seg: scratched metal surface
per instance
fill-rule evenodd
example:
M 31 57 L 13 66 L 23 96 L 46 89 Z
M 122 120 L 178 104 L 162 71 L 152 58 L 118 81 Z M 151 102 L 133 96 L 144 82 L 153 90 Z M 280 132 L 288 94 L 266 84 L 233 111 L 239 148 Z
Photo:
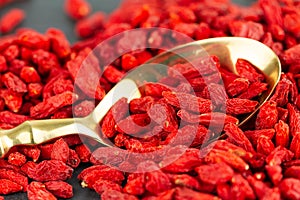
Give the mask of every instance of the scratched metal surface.
M 62 4 L 63 0 L 20 0 L 16 3 L 14 3 L 0 10 L 0 15 L 1 15 L 11 8 L 16 7 L 21 8 L 25 10 L 27 15 L 26 20 L 22 23 L 22 27 L 28 27 L 32 28 L 41 32 L 45 32 L 49 27 L 56 27 L 64 31 L 69 40 L 73 43 L 77 39 L 74 33 L 74 22 L 66 17 L 66 16 L 63 12 Z M 71 200 L 83 200 L 87 199 L 92 200 L 98 200 L 100 196 L 93 191 L 88 189 L 82 189 L 79 182 L 76 177 L 82 170 L 88 166 L 86 164 L 82 164 L 75 170 L 72 179 L 68 180 L 69 183 L 73 185 L 74 196 Z M 100 10 L 108 13 L 118 6 L 121 0 L 88 0 L 92 5 L 93 11 Z M 16 193 L 18 194 L 9 195 L 5 196 L 5 200 L 23 200 L 27 199 L 26 193 Z M 249 5 L 256 0 L 231 0 L 234 2 L 243 5 Z

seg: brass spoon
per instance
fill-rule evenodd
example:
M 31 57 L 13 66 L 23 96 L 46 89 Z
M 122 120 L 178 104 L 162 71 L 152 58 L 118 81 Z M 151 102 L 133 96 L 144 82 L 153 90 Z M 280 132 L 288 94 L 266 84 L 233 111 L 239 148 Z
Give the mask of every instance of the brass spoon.
M 182 45 L 161 54 L 149 60 L 146 65 L 139 66 L 131 72 L 110 91 L 94 110 L 91 114 L 86 117 L 82 118 L 54 119 L 27 121 L 12 129 L 8 130 L 0 130 L 0 156 L 2 157 L 8 152 L 10 148 L 16 145 L 31 145 L 44 143 L 55 138 L 73 134 L 78 134 L 90 137 L 107 146 L 112 146 L 100 133 L 99 123 L 114 103 L 123 97 L 128 98 L 128 101 L 135 98 L 139 98 L 141 95 L 136 84 L 145 81 L 155 81 L 158 75 L 166 73 L 166 65 L 170 65 L 180 59 L 188 59 L 193 58 L 209 54 L 218 56 L 222 65 L 226 66 L 231 71 L 236 73 L 235 64 L 238 58 L 241 58 L 251 62 L 255 66 L 259 68 L 264 74 L 269 85 L 269 89 L 261 96 L 260 105 L 254 112 L 248 115 L 240 124 L 242 124 L 249 120 L 259 108 L 269 97 L 280 79 L 281 69 L 280 61 L 274 52 L 270 48 L 259 42 L 251 39 L 235 37 L 224 37 L 220 38 L 214 38 L 197 41 Z M 152 64 L 149 66 L 150 63 L 161 63 L 159 64 Z

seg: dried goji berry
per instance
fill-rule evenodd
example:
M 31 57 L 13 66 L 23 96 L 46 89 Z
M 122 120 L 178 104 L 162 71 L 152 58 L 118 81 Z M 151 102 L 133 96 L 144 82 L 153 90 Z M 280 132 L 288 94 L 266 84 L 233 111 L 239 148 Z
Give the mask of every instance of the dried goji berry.
M 11 31 L 24 20 L 25 16 L 25 12 L 24 11 L 20 9 L 15 8 L 10 10 L 7 13 L 1 17 L 0 24 L 0 32 L 4 34 L 9 32 Z
M 28 89 L 28 96 L 32 98 L 37 98 L 41 96 L 42 94 L 43 89 L 43 85 L 39 83 L 29 83 L 27 87 Z
M 2 55 L 0 55 L 0 72 L 5 72 L 7 69 L 7 65 L 5 57 Z
M 127 53 L 129 54 L 124 54 L 122 57 L 122 68 L 127 71 L 131 70 L 132 69 L 138 65 L 139 64 L 137 59 L 134 55 Z
M 257 152 L 265 155 L 269 155 L 274 149 L 275 148 L 273 143 L 272 140 L 266 137 L 262 136 L 260 136 L 259 138 L 258 136 L 257 142 L 257 146 L 256 148 Z
M 36 162 L 39 159 L 41 151 L 40 150 L 37 146 L 22 146 L 24 147 L 19 147 L 18 150 L 23 153 L 23 154 L 29 158 L 30 158 L 34 161 L 32 162 Z
M 248 130 L 244 132 L 247 137 L 251 142 L 254 146 L 258 146 L 257 145 L 258 138 L 262 136 L 269 139 L 272 139 L 275 133 L 275 130 L 273 129 L 261 129 L 259 130 Z
M 298 159 L 300 158 L 300 135 L 298 132 L 292 139 L 290 146 L 290 150 L 294 153 L 295 158 Z
M 45 160 L 49 160 L 51 157 L 52 150 L 53 148 L 53 144 L 42 144 L 44 145 L 39 145 L 38 147 L 41 151 L 41 156 L 40 154 L 41 159 Z
M 71 92 L 67 91 L 66 92 L 59 94 L 49 98 L 42 102 L 38 104 L 31 108 L 30 112 L 30 116 L 37 119 L 42 118 L 48 117 L 59 109 L 65 106 L 71 105 L 78 97 L 77 95 Z
M 86 100 L 83 101 L 78 104 L 74 106 L 74 115 L 77 117 L 84 117 L 91 113 L 94 110 L 95 106 L 94 102 Z
M 102 179 L 112 181 L 116 183 L 121 183 L 124 179 L 124 175 L 121 171 L 105 166 L 97 165 L 85 169 L 78 175 L 78 179 L 82 180 L 82 186 L 92 188 L 96 181 L 100 179 Z
M 226 99 L 226 113 L 230 115 L 237 115 L 249 113 L 254 111 L 255 110 L 258 103 L 257 101 L 254 101 L 246 99 L 236 98 L 232 98 L 234 99 Z
M 220 162 L 220 163 L 211 164 L 207 165 L 202 165 L 198 167 L 195 168 L 195 170 L 198 174 L 198 176 L 203 182 L 216 185 L 216 184 L 223 183 L 227 182 L 228 181 L 233 177 L 234 173 L 234 172 L 231 167 L 224 163 Z M 215 175 L 218 174 L 218 176 Z
M 73 196 L 73 190 L 71 185 L 63 181 L 49 181 L 44 183 L 46 190 L 47 190 L 57 197 L 60 198 L 72 198 Z
M 255 193 L 258 198 L 263 198 L 267 192 L 271 190 L 265 183 L 259 180 L 257 180 L 252 176 L 248 176 L 247 179 L 249 183 L 253 189 Z
M 287 106 L 289 114 L 289 122 L 290 132 L 292 136 L 296 136 L 300 131 L 300 110 L 296 108 L 297 107 L 291 104 L 288 104 Z
M 285 148 L 281 146 L 277 146 L 266 158 L 267 165 L 268 164 L 272 166 L 275 165 L 279 165 L 283 162 L 290 161 L 293 157 L 294 156 L 293 152 L 292 152 Z
M 229 200 L 231 195 L 231 192 L 229 184 L 224 183 L 226 184 L 218 184 L 216 187 L 216 189 L 218 196 L 224 200 Z
M 67 164 L 73 168 L 77 168 L 79 166 L 80 162 L 81 162 L 79 157 L 75 150 L 71 149 L 69 149 L 69 156 L 67 162 Z
M 39 163 L 34 167 L 34 171 L 31 178 L 37 181 L 42 181 L 40 182 L 49 181 L 54 181 L 65 180 L 71 177 L 73 172 L 73 169 L 61 161 L 57 160 L 45 160 Z
M 235 154 L 235 152 L 229 152 L 222 150 L 220 150 L 214 149 L 210 151 L 204 159 L 207 163 L 217 163 L 221 161 L 225 163 L 234 169 L 235 169 L 241 172 L 249 170 L 250 167 L 249 166 L 242 158 Z
M 80 157 L 81 162 L 88 162 L 90 160 L 91 152 L 90 150 L 86 145 L 82 144 L 75 147 L 76 154 L 77 152 L 79 159 Z
M 275 124 L 274 128 L 276 133 L 275 136 L 275 142 L 276 146 L 278 146 L 280 145 L 284 147 L 288 147 L 289 143 L 290 134 L 289 133 L 289 127 L 286 123 L 281 120 L 279 120 L 279 122 Z
M 274 185 L 277 186 L 280 182 L 283 177 L 282 173 L 282 169 L 281 166 L 276 165 L 274 166 L 266 165 L 265 167 L 268 175 Z
M 14 60 L 18 57 L 20 52 L 18 46 L 16 45 L 11 45 L 7 47 L 3 53 L 4 56 L 8 62 L 10 62 Z
M 191 198 L 207 200 L 211 199 L 215 200 L 219 200 L 221 199 L 217 197 L 210 194 L 198 192 L 195 191 L 184 187 L 180 188 L 181 187 L 177 187 L 175 193 L 175 198 L 176 200 L 183 199 L 193 199 Z
M 64 33 L 60 30 L 55 28 L 49 28 L 46 33 L 47 36 L 49 37 L 50 41 L 51 48 L 59 58 L 66 58 L 70 55 L 71 51 L 71 48 L 69 42 L 66 37 Z
M 181 174 L 177 175 L 171 175 L 171 179 L 174 185 L 175 184 L 177 186 L 181 186 L 190 188 L 196 190 L 200 190 L 200 185 L 197 179 L 196 178 L 186 174 Z
M 0 113 L 0 122 L 9 124 L 14 125 L 18 125 L 26 121 L 32 119 L 28 117 L 29 116 L 15 114 L 9 111 L 3 111 L 1 112 Z
M 103 76 L 110 82 L 112 83 L 116 83 L 120 81 L 124 75 L 124 73 L 113 66 L 112 65 L 108 65 L 110 66 L 105 67 L 103 72 Z
M 153 103 L 147 112 L 152 121 L 153 119 L 158 125 L 162 126 L 164 130 L 169 132 L 176 131 L 178 127 L 178 123 L 175 117 L 176 115 L 175 110 L 169 105 L 163 102 L 155 102 L 157 103 Z
M 23 190 L 23 186 L 22 186 L 15 182 L 7 179 L 0 179 L 0 194 L 6 194 L 4 195 L 9 194 L 19 192 Z
M 298 179 L 290 178 L 286 178 L 288 179 L 284 179 L 279 185 L 280 193 L 283 198 L 290 199 L 296 199 L 300 198 L 299 193 L 300 195 L 299 187 L 300 181 Z
M 231 180 L 232 185 L 230 194 L 231 198 L 238 199 L 238 198 L 242 198 L 255 199 L 255 195 L 254 192 L 251 187 L 247 180 L 242 177 L 243 176 L 239 174 L 235 174 Z
M 234 142 L 235 143 L 239 146 L 244 148 L 245 150 L 250 152 L 254 152 L 253 146 L 252 145 L 249 140 L 245 135 L 241 129 L 236 125 L 232 123 L 228 123 L 230 124 L 225 125 L 224 130 L 226 135 L 228 135 Z
M 185 150 L 186 147 L 182 146 L 176 146 L 169 150 L 166 154 L 163 161 L 161 161 L 160 166 L 163 166 L 162 170 L 166 172 L 173 173 L 181 173 L 188 172 L 192 170 L 197 166 L 198 166 L 203 162 L 200 158 L 200 151 L 197 149 L 190 148 Z
M 271 101 L 267 101 L 261 108 L 257 116 L 255 125 L 256 129 L 266 129 L 274 127 L 278 120 L 278 115 L 277 106 L 276 102 L 269 100 Z
M 153 194 L 157 194 L 166 190 L 171 189 L 171 182 L 168 176 L 164 173 L 160 171 L 155 171 L 151 172 L 147 172 L 145 175 L 145 179 L 147 180 L 145 183 L 145 189 L 149 192 Z
M 258 23 L 250 21 L 246 22 L 240 21 L 233 21 L 233 22 L 229 24 L 230 30 L 233 36 L 241 37 L 245 37 L 257 40 L 260 40 L 264 34 L 264 30 L 262 25 Z
M 57 198 L 51 193 L 47 190 L 45 185 L 42 183 L 33 181 L 33 182 L 30 183 L 27 189 L 27 196 L 29 200 L 42 199 L 56 200 Z
M 12 73 L 10 72 L 6 72 L 1 78 L 2 81 L 7 88 L 15 92 L 22 93 L 27 92 L 26 84 L 18 77 Z
M 112 190 L 122 192 L 122 189 L 120 185 L 114 182 L 108 180 L 104 180 L 100 178 L 100 179 L 95 182 L 92 187 L 97 193 L 101 195 L 104 191 Z
M 22 186 L 24 192 L 25 190 L 26 192 L 28 183 L 28 178 L 20 173 L 13 171 L 15 170 L 7 169 L 0 169 L 0 179 L 7 179 L 16 183 Z
M 66 163 L 69 157 L 69 148 L 68 144 L 64 141 L 65 140 L 61 138 L 57 140 L 56 140 L 54 144 L 53 145 L 51 155 L 51 159 L 54 160 L 59 160 L 65 163 Z
M 32 60 L 38 67 L 38 72 L 43 75 L 49 73 L 54 68 L 58 68 L 60 65 L 58 59 L 56 55 L 50 52 L 40 49 L 33 51 L 32 56 Z
M 42 49 L 47 51 L 50 47 L 50 43 L 49 38 L 48 38 L 45 36 L 44 35 L 32 30 L 26 30 L 19 34 L 18 35 L 18 44 L 23 45 L 21 46 L 26 47 L 32 49 Z M 40 63 L 35 61 L 37 61 L 35 57 L 38 56 L 36 51 L 35 55 L 34 56 L 32 51 L 32 61 L 33 59 L 35 63 Z M 39 51 L 41 52 L 41 55 L 49 55 L 47 54 L 43 54 L 42 52 L 44 51 Z M 50 63 L 54 61 L 52 59 Z M 41 60 L 41 57 L 40 58 Z
M 200 97 L 197 97 L 193 95 L 185 93 L 180 93 L 170 92 L 164 91 L 162 94 L 167 103 L 168 103 L 171 105 L 181 109 L 184 109 L 195 112 L 206 113 L 210 112 L 212 109 L 212 104 L 210 100 L 208 99 L 204 99 Z
M 104 27 L 105 19 L 105 14 L 102 12 L 97 12 L 92 15 L 77 22 L 77 23 L 75 27 L 75 31 L 78 36 L 82 38 L 90 37 L 90 36 L 94 35 L 96 30 L 102 29 Z M 78 1 L 86 1 L 84 0 L 75 0 Z M 66 0 L 68 1 L 70 0 Z M 72 4 L 74 4 L 73 2 Z
M 26 159 L 25 155 L 22 154 L 18 152 L 12 152 L 14 153 L 10 153 L 8 157 L 8 162 L 14 165 L 19 166 L 20 166 L 26 163 Z
M 88 1 L 84 0 L 77 0 L 73 1 L 69 0 L 65 0 L 64 4 L 64 8 L 67 15 L 73 19 L 77 20 L 86 17 L 91 11 L 91 7 Z
M 256 82 L 255 82 L 251 84 L 250 85 L 247 89 L 248 90 L 244 92 L 239 95 L 238 94 L 238 98 L 252 99 L 262 94 L 262 92 L 266 91 L 268 88 L 266 83 Z

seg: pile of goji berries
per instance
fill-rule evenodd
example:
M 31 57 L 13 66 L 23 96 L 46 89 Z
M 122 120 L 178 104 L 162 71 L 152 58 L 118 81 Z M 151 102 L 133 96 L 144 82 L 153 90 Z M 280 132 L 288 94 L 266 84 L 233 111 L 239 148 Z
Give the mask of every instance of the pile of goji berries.
M 75 28 L 77 35 L 85 39 L 70 45 L 64 34 L 59 30 L 51 28 L 42 34 L 30 29 L 18 29 L 15 34 L 0 37 L 0 127 L 4 129 L 12 128 L 25 121 L 35 119 L 78 117 L 86 116 L 105 95 L 127 72 L 160 52 L 159 50 L 144 49 L 124 54 L 104 69 L 96 68 L 101 62 L 119 51 L 125 45 L 137 46 L 142 43 L 153 43 L 164 48 L 170 41 L 165 36 L 163 31 L 153 31 L 150 36 L 129 37 L 98 51 L 98 55 L 91 56 L 91 50 L 104 40 L 121 32 L 135 28 L 161 27 L 175 30 L 197 40 L 213 37 L 228 36 L 248 37 L 262 42 L 274 50 L 281 60 L 284 73 L 270 100 L 263 105 L 254 120 L 242 128 L 237 126 L 240 115 L 254 111 L 257 105 L 256 97 L 268 88 L 263 77 L 249 62 L 239 59 L 236 65 L 239 75 L 234 74 L 222 68 L 216 56 L 210 58 L 219 71 L 206 71 L 208 83 L 188 64 L 177 63 L 170 68 L 167 76 L 154 83 L 146 83 L 141 89 L 142 97 L 128 102 L 123 98 L 114 105 L 101 123 L 102 131 L 118 148 L 99 147 L 99 145 L 87 138 L 84 142 L 77 136 L 68 136 L 49 143 L 31 147 L 22 146 L 14 148 L 6 159 L 0 159 L 0 194 L 9 194 L 23 191 L 28 193 L 28 199 L 45 199 L 68 198 L 73 197 L 72 186 L 65 181 L 71 177 L 74 169 L 82 162 L 93 164 L 78 175 L 82 186 L 95 190 L 104 199 L 287 199 L 300 199 L 300 36 L 300 2 L 289 0 L 261 0 L 249 7 L 241 7 L 233 4 L 226 0 L 191 0 L 163 1 L 149 0 L 141 2 L 126 1 L 113 13 L 107 18 L 99 11 L 90 16 L 91 8 L 85 0 L 66 0 L 65 9 L 69 16 L 78 21 Z M 223 138 L 199 149 L 203 142 L 215 137 L 214 127 L 219 124 L 218 119 L 224 119 L 225 124 L 222 130 L 215 130 L 225 132 Z M 88 55 L 91 63 L 87 80 L 81 79 L 74 81 L 82 63 Z M 0 30 L 6 32 L 21 21 L 22 13 L 18 12 L 17 19 L 1 20 Z M 222 114 L 220 105 L 219 96 L 225 96 L 226 114 Z M 143 159 L 130 154 L 122 154 L 125 150 L 142 155 Z M 174 71 L 180 72 L 188 82 L 182 82 Z M 220 77 L 226 89 L 226 94 L 221 93 Z M 96 73 L 104 72 L 99 82 Z M 7 25 L 7 20 L 12 20 L 13 26 Z M 129 106 L 130 116 L 126 115 Z M 209 86 L 215 89 L 209 91 Z M 120 171 L 126 168 L 128 172 Z

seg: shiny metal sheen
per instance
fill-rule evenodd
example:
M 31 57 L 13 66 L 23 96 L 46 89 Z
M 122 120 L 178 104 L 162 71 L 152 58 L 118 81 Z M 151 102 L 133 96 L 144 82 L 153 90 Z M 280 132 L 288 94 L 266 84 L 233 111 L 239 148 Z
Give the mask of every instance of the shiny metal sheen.
M 8 152 L 10 148 L 16 145 L 21 145 L 38 144 L 43 143 L 58 137 L 74 134 L 78 134 L 88 136 L 105 145 L 110 145 L 108 141 L 101 137 L 99 127 L 99 123 L 114 103 L 124 96 L 130 100 L 141 96 L 136 83 L 146 81 L 155 81 L 153 77 L 165 74 L 166 70 L 158 65 L 146 66 L 148 65 L 142 65 L 131 72 L 110 91 L 90 115 L 84 118 L 55 119 L 27 121 L 12 129 L 8 130 L 0 130 L 0 156 L 2 157 Z M 263 72 L 269 85 L 269 89 L 260 97 L 260 106 L 269 98 L 280 78 L 281 71 L 281 67 L 279 59 L 273 51 L 262 43 L 251 39 L 235 37 L 223 37 L 219 38 L 214 38 L 197 41 L 183 45 L 177 47 L 161 54 L 149 60 L 147 63 L 158 63 L 170 65 L 174 59 L 172 58 L 177 55 L 183 55 L 189 57 L 203 55 L 204 51 L 212 55 L 217 55 L 220 59 L 221 64 L 225 66 L 231 71 L 236 73 L 235 64 L 238 58 L 241 58 L 249 61 Z M 256 111 L 247 116 L 240 124 L 241 125 L 251 118 L 259 108 L 259 106 Z

